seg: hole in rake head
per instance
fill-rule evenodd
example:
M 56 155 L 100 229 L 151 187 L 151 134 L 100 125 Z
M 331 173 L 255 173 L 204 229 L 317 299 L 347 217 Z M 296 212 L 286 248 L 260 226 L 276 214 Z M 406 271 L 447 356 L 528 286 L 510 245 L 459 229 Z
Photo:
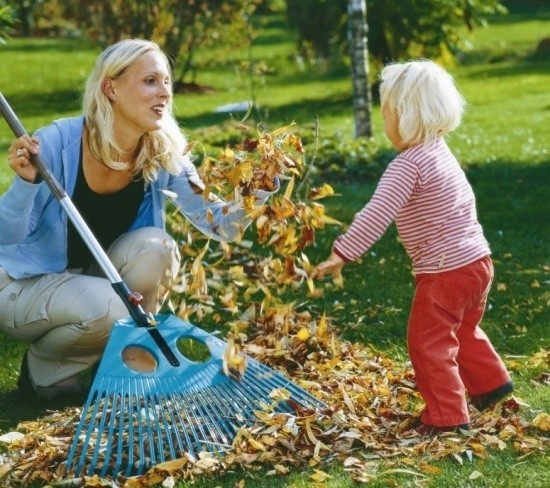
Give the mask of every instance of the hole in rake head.
M 201 341 L 191 337 L 180 337 L 177 341 L 176 345 L 180 353 L 185 357 L 191 361 L 201 363 L 209 361 L 212 356 L 210 350 L 206 344 Z
M 131 346 L 125 347 L 121 354 L 124 364 L 133 371 L 140 373 L 150 373 L 156 370 L 158 365 L 158 362 L 156 358 L 149 350 L 140 346 L 132 345 Z

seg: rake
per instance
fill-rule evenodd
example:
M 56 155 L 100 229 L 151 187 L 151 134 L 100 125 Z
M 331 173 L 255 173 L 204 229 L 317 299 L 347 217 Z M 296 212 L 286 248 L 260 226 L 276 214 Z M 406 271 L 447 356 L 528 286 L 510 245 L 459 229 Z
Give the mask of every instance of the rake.
M 224 373 L 224 356 L 228 344 L 215 336 L 173 315 L 147 315 L 140 304 L 141 297 L 127 286 L 68 196 L 39 156 L 33 156 L 32 160 L 44 180 L 89 248 L 109 281 L 128 309 L 131 316 L 114 324 L 79 420 L 66 462 L 67 471 L 76 475 L 138 475 L 156 464 L 185 457 L 197 459 L 201 452 L 219 453 L 230 450 L 234 437 L 240 428 L 253 424 L 256 418 L 255 411 L 262 410 L 293 414 L 298 410 L 316 410 L 325 407 L 322 402 L 278 372 L 249 357 L 245 357 L 246 369 L 239 378 Z M 26 135 L 26 131 L 0 92 L 0 112 L 16 136 Z M 208 358 L 197 360 L 185 353 L 182 342 L 191 341 L 207 349 Z

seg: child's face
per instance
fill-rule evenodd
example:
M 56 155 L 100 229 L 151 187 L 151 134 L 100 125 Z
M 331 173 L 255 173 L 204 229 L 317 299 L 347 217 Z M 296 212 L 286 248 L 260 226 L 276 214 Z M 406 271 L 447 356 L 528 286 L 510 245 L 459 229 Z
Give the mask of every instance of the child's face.
M 388 138 L 394 147 L 399 150 L 403 150 L 407 148 L 407 145 L 403 141 L 399 132 L 398 121 L 397 115 L 387 106 L 382 109 L 382 114 L 384 121 L 384 130 Z

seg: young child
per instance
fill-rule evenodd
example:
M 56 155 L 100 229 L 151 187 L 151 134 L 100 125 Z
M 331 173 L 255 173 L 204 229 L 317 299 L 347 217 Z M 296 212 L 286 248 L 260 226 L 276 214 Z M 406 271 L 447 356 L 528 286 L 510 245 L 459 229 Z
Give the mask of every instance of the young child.
M 412 262 L 415 284 L 415 291 L 408 324 L 408 348 L 415 374 L 418 389 L 426 404 L 416 428 L 423 435 L 470 428 L 466 391 L 477 410 L 487 409 L 513 390 L 510 374 L 480 326 L 493 274 L 490 250 L 477 219 L 475 197 L 462 169 L 445 142 L 444 136 L 459 125 L 465 103 L 452 78 L 442 67 L 428 60 L 391 64 L 382 70 L 380 91 L 385 133 L 394 147 L 401 152 L 387 167 L 371 199 L 355 217 L 349 229 L 335 240 L 330 257 L 314 269 L 313 278 L 323 278 L 327 272 L 337 276 L 345 263 L 359 259 L 383 234 L 394 219 L 400 238 Z

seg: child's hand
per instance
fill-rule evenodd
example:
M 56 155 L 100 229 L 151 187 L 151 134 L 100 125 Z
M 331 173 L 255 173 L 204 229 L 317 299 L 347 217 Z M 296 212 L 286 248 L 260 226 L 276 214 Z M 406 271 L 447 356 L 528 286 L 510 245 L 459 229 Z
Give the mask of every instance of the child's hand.
M 322 279 L 328 273 L 332 274 L 333 278 L 336 280 L 341 277 L 341 271 L 345 263 L 343 259 L 333 252 L 328 259 L 317 265 L 312 272 L 311 277 L 313 278 Z

